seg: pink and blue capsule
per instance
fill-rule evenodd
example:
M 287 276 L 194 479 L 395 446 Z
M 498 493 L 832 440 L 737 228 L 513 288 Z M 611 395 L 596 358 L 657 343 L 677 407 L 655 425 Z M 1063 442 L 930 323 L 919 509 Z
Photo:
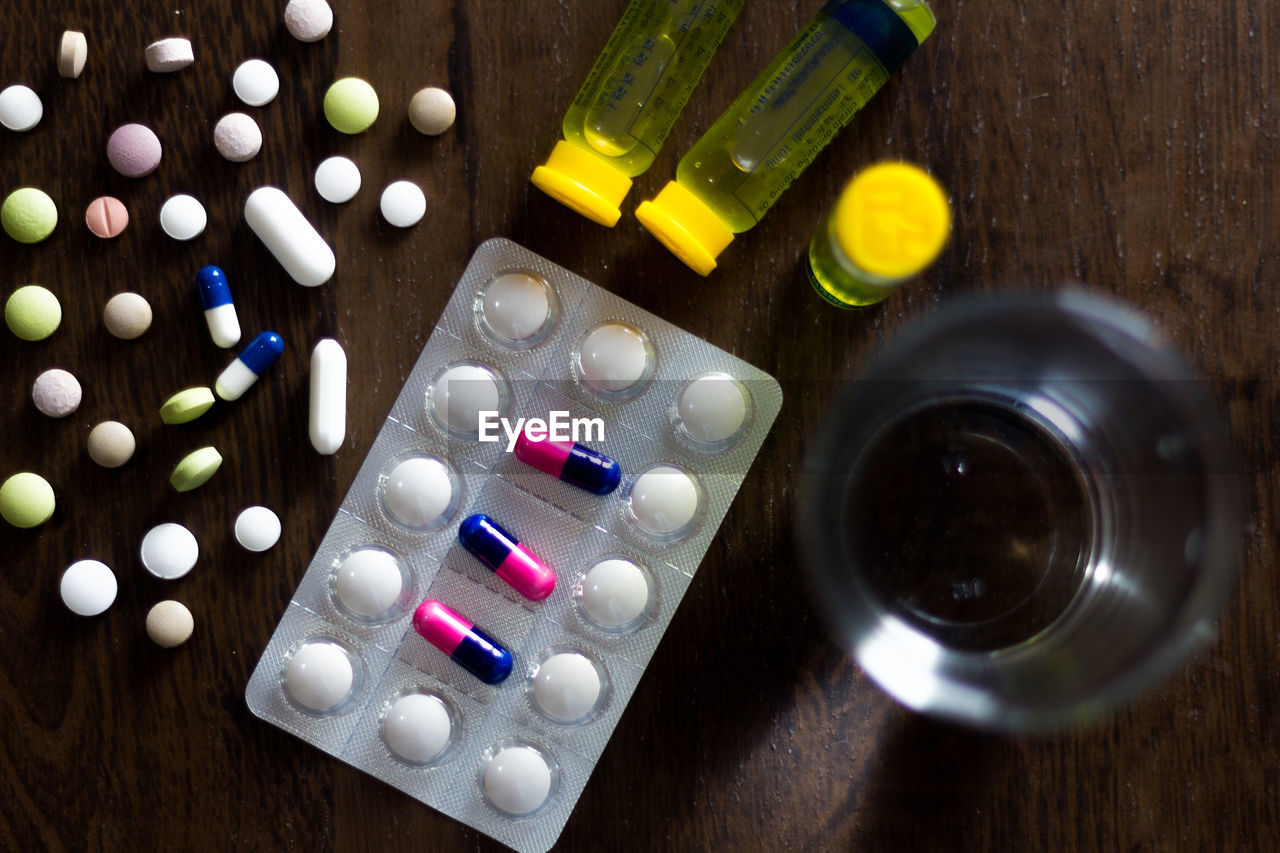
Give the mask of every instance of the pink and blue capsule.
M 217 266 L 210 265 L 202 268 L 197 274 L 197 285 L 204 313 L 213 342 L 221 348 L 229 348 L 237 344 L 241 338 L 241 329 L 225 273 Z
M 542 601 L 550 595 L 555 586 L 555 574 L 545 563 L 485 514 L 473 514 L 463 521 L 459 530 L 459 539 L 464 548 L 499 577 L 531 601 Z
M 480 629 L 451 609 L 437 600 L 426 600 L 416 610 L 413 617 L 414 628 L 423 638 L 486 684 L 497 684 L 506 679 L 513 669 L 513 658 L 510 652 Z
M 514 454 L 522 462 L 574 486 L 599 495 L 607 495 L 617 488 L 621 480 L 621 468 L 615 460 L 588 447 L 574 442 L 545 440 L 536 440 L 530 437 L 527 431 L 522 431 L 516 441 Z
M 234 401 L 243 395 L 280 357 L 283 351 L 283 340 L 274 332 L 266 331 L 259 334 L 220 375 L 215 384 L 215 389 L 219 397 L 226 401 Z

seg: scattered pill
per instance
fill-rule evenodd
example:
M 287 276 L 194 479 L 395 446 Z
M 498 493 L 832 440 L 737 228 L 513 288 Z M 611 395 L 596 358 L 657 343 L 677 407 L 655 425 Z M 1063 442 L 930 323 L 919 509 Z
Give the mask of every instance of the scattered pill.
M 440 760 L 451 744 L 453 726 L 450 713 L 439 697 L 421 693 L 410 693 L 400 697 L 388 708 L 383 723 L 382 732 L 384 741 L 392 754 L 403 761 L 412 764 L 428 764 Z
M 180 602 L 173 600 L 166 600 L 156 604 L 148 612 L 145 624 L 148 637 L 158 645 L 164 648 L 174 648 L 186 642 L 193 633 L 194 621 L 190 610 Z
M 251 107 L 264 106 L 275 98 L 279 90 L 279 77 L 273 66 L 265 60 L 256 58 L 247 60 L 239 65 L 233 74 L 232 83 L 233 91 L 240 100 Z
M 378 116 L 379 104 L 377 94 L 371 85 L 363 79 L 352 77 L 346 77 L 335 81 L 326 92 L 323 103 L 324 114 L 332 127 L 342 133 L 350 135 L 362 133 L 372 125 Z
M 657 465 L 643 472 L 631 486 L 627 499 L 628 508 L 639 527 L 648 534 L 663 538 L 678 538 L 687 532 L 695 520 L 701 503 L 698 487 L 690 475 L 675 466 Z
M 629 324 L 607 323 L 596 328 L 588 334 L 579 347 L 577 362 L 582 379 L 591 390 L 606 396 L 635 393 L 652 374 L 654 357 L 652 347 L 647 336 L 639 329 Z
M 170 73 L 191 65 L 194 61 L 193 49 L 190 40 L 180 37 L 170 37 L 153 42 L 145 48 L 144 55 L 147 67 L 150 71 L 158 73 Z
M 360 620 L 381 621 L 395 610 L 401 601 L 405 586 L 405 578 L 399 560 L 387 550 L 377 547 L 355 549 L 344 558 L 338 567 L 334 583 L 335 596 L 341 608 Z
M 24 187 L 15 190 L 8 195 L 0 207 L 0 223 L 9 236 L 21 243 L 34 244 L 46 239 L 55 229 L 58 219 L 57 208 L 48 194 L 35 187 Z
M 361 176 L 358 166 L 350 159 L 340 156 L 332 156 L 323 161 L 315 170 L 314 183 L 317 191 L 323 199 L 332 203 L 345 203 L 356 195 L 361 185 Z
M 238 515 L 234 525 L 235 538 L 242 547 L 251 552 L 263 552 L 274 546 L 280 538 L 282 528 L 279 516 L 266 506 L 249 506 Z
M 78 408 L 82 399 L 82 388 L 75 376 L 68 371 L 58 368 L 52 368 L 41 373 L 33 383 L 32 398 L 37 409 L 43 414 L 52 418 L 62 418 L 74 413 Z
M 525 272 L 507 272 L 498 276 L 486 286 L 480 301 L 481 317 L 488 330 L 503 341 L 520 345 L 536 341 L 547 325 L 552 313 L 552 302 L 548 286 L 538 278 Z
M 479 430 L 480 412 L 501 412 L 504 408 L 504 389 L 490 368 L 464 362 L 448 366 L 436 379 L 431 392 L 430 406 L 435 417 L 447 430 L 466 436 L 476 436 Z
M 226 401 L 238 400 L 280 357 L 283 352 L 283 341 L 275 332 L 266 331 L 261 333 L 225 368 L 216 381 L 215 388 L 219 397 Z
M 60 41 L 57 62 L 58 73 L 65 78 L 78 78 L 83 71 L 87 57 L 87 41 L 85 35 L 78 31 L 69 30 L 63 32 Z
M 29 472 L 19 472 L 8 477 L 0 487 L 0 514 L 10 525 L 20 528 L 32 528 L 44 523 L 51 517 L 56 507 L 55 495 L 51 486 L 42 476 Z
M 531 681 L 531 697 L 534 704 L 543 714 L 555 722 L 563 724 L 579 723 L 592 715 L 599 705 L 603 690 L 603 684 L 599 670 L 590 658 L 578 652 L 562 652 L 550 656 L 540 664 Z
M 513 667 L 513 659 L 510 652 L 473 624 L 438 601 L 426 600 L 414 611 L 413 624 L 418 634 L 486 684 L 499 684 L 508 677 Z
M 698 444 L 709 446 L 719 445 L 730 441 L 740 434 L 746 422 L 750 404 L 749 393 L 742 384 L 727 373 L 713 372 L 696 378 L 685 386 L 678 399 L 677 410 L 679 429 L 688 438 Z
M 262 145 L 262 134 L 257 122 L 245 113 L 235 112 L 223 116 L 215 125 L 213 137 L 216 150 L 226 159 L 232 162 L 241 163 L 251 160 L 260 152 Z
M 326 0 L 290 0 L 284 11 L 284 19 L 287 30 L 294 38 L 306 43 L 316 42 L 328 35 L 333 23 L 333 12 Z
M 530 600 L 541 601 L 548 597 L 554 588 L 556 579 L 553 570 L 487 515 L 475 513 L 463 521 L 459 529 L 459 540 L 463 547 L 500 578 Z
M 585 573 L 580 586 L 580 604 L 587 617 L 600 628 L 609 631 L 621 631 L 633 626 L 649 607 L 651 592 L 647 576 L 634 562 L 620 558 L 607 558 L 596 563 Z
M 266 186 L 254 190 L 245 201 L 244 215 L 249 226 L 291 277 L 298 283 L 305 286 L 317 286 L 329 281 L 336 268 L 336 259 L 333 251 L 287 195 L 278 188 Z
M 348 700 L 353 691 L 356 673 L 350 654 L 337 643 L 322 639 L 313 639 L 300 646 L 290 658 L 285 671 L 284 688 L 293 701 L 307 710 L 317 713 L 327 713 L 337 709 Z
M 124 292 L 114 295 L 104 306 L 104 323 L 109 333 L 118 338 L 125 340 L 137 339 L 148 330 L 153 318 L 152 310 L 148 302 L 138 293 Z
M 217 266 L 209 265 L 200 269 L 197 275 L 197 285 L 204 314 L 213 342 L 221 348 L 229 348 L 237 344 L 241 338 L 241 329 L 229 286 L 225 273 Z
M 392 183 L 385 188 L 380 198 L 380 210 L 385 220 L 394 227 L 405 228 L 410 227 L 422 219 L 426 208 L 426 198 L 420 187 L 410 181 L 400 180 Z
M 422 134 L 435 136 L 443 133 L 451 127 L 456 117 L 456 106 L 452 97 L 446 90 L 435 87 L 427 87 L 420 90 L 412 97 L 408 109 L 408 116 L 412 126 Z
M 42 102 L 35 91 L 25 85 L 14 84 L 0 91 L 0 124 L 10 130 L 17 132 L 29 131 L 39 123 L 43 114 Z
M 26 285 L 17 289 L 10 295 L 5 304 L 5 321 L 11 332 L 20 339 L 27 341 L 38 341 L 49 338 L 59 326 L 62 316 L 62 309 L 58 299 L 51 291 L 39 285 Z
M 195 420 L 208 411 L 215 404 L 214 393 L 207 387 L 201 386 L 184 389 L 170 396 L 160 407 L 160 414 L 162 422 L 167 425 L 185 424 Z
M 104 196 L 92 200 L 86 209 L 85 218 L 86 225 L 93 234 L 104 239 L 114 238 L 125 230 L 129 221 L 128 211 L 124 204 L 114 197 Z
M 621 468 L 615 460 L 576 442 L 564 441 L 551 441 L 545 435 L 537 439 L 531 438 L 527 429 L 517 437 L 513 453 L 520 461 L 576 487 L 601 495 L 609 494 L 617 488 L 621 479 Z
M 118 468 L 130 460 L 136 448 L 136 440 L 130 429 L 125 425 L 116 421 L 105 421 L 96 425 L 90 433 L 88 439 L 88 452 L 91 459 L 97 464 L 105 468 Z
M 514 745 L 499 750 L 487 762 L 482 773 L 482 784 L 485 796 L 494 807 L 507 814 L 518 817 L 530 814 L 541 808 L 550 797 L 555 778 L 547 761 L 540 751 L 530 746 Z
M 157 168 L 162 158 L 162 148 L 159 138 L 148 126 L 132 123 L 116 129 L 109 138 L 107 146 L 107 154 L 109 162 L 116 171 L 125 177 L 140 178 L 149 174 Z
M 66 607 L 79 616 L 94 616 L 105 612 L 115 600 L 118 590 L 117 578 L 107 565 L 97 560 L 87 559 L 72 563 L 63 573 L 60 583 L 60 595 Z
M 456 506 L 456 492 L 449 467 L 438 458 L 425 456 L 412 456 L 397 463 L 387 475 L 383 487 L 383 503 L 391 519 L 413 530 L 432 529 L 447 519 Z
M 176 465 L 170 476 L 170 485 L 180 493 L 190 491 L 204 484 L 216 473 L 222 462 L 222 456 L 214 447 L 208 446 L 191 452 Z
M 185 194 L 178 194 L 167 199 L 161 207 L 159 219 L 162 228 L 168 236 L 179 241 L 188 241 L 200 235 L 205 229 L 207 222 L 207 214 L 202 204 L 195 197 Z
M 175 523 L 164 523 L 154 527 L 145 534 L 140 547 L 141 562 L 152 575 L 162 579 L 178 579 L 189 573 L 196 563 L 199 555 L 199 547 L 195 535 L 183 525 Z
M 332 455 L 340 448 L 345 437 L 347 380 L 347 359 L 344 350 L 336 340 L 325 338 L 318 341 L 313 350 L 311 360 L 309 422 L 309 438 L 314 448 L 321 454 Z

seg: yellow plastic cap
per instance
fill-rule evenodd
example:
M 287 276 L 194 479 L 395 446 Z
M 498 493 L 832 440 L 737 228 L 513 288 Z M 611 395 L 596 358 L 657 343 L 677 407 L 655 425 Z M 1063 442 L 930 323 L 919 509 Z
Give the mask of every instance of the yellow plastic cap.
M 908 27 L 916 38 L 918 44 L 922 44 L 936 27 L 936 17 L 926 0 L 887 0 L 889 6 Z
M 546 163 L 532 171 L 531 182 L 539 189 L 578 213 L 606 227 L 613 227 L 621 216 L 620 205 L 631 188 L 632 181 L 629 176 L 591 151 L 561 140 L 556 145 Z
M 919 273 L 936 258 L 946 241 L 950 225 L 950 211 L 945 193 L 935 180 L 918 167 L 906 163 L 890 162 L 875 165 L 859 173 L 843 192 L 835 209 L 833 231 L 838 245 L 853 264 L 866 272 L 888 279 L 900 279 Z
M 636 210 L 636 216 L 640 223 L 687 265 L 701 275 L 706 276 L 716 267 L 716 257 L 731 243 L 734 233 L 703 201 L 677 182 L 671 181 L 654 199 L 642 203 Z

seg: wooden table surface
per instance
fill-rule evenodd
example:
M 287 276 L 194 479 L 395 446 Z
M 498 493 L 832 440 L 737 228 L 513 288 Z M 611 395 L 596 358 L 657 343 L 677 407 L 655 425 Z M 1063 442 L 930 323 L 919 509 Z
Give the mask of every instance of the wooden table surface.
M 32 468 L 51 480 L 60 503 L 53 520 L 32 532 L 4 527 L 0 617 L 0 849 L 498 849 L 498 844 L 252 716 L 243 695 L 252 670 L 474 248 L 487 237 L 507 236 L 779 377 L 785 406 L 558 842 L 561 849 L 1280 850 L 1280 587 L 1274 575 L 1280 252 L 1279 12 L 1270 2 L 937 0 L 938 31 L 706 280 L 685 269 L 636 223 L 630 208 L 670 180 L 680 155 L 820 6 L 818 0 L 747 4 L 652 169 L 637 179 L 622 221 L 611 231 L 585 221 L 532 188 L 527 177 L 558 137 L 560 118 L 625 6 L 625 2 L 335 0 L 336 29 L 319 44 L 299 44 L 282 28 L 283 3 L 9 0 L 0 7 L 0 85 L 23 81 L 41 93 L 45 118 L 32 133 L 0 132 L 0 191 L 33 183 L 56 199 L 61 220 L 51 239 L 31 247 L 0 237 L 0 290 L 38 281 L 62 298 L 63 326 L 41 344 L 2 334 L 1 473 Z M 1038 737 L 1000 738 L 938 724 L 903 711 L 860 674 L 811 609 L 793 547 L 796 478 L 834 381 L 851 377 L 900 326 L 967 292 L 1080 282 L 1141 307 L 1207 378 L 1229 416 L 1250 502 L 1241 573 L 1216 642 L 1159 689 L 1090 730 Z M 833 310 L 813 294 L 800 260 L 816 221 L 856 169 L 886 157 L 924 163 L 951 193 L 955 230 L 940 263 L 880 306 L 856 313 Z M 209 343 L 193 293 L 193 273 L 207 262 L 227 268 L 247 332 L 271 326 L 290 344 L 282 363 L 244 399 L 186 427 L 161 427 L 155 409 L 172 390 L 212 379 L 229 356 Z M 291 282 L 242 223 L 245 194 L 264 182 L 284 186 L 337 250 L 338 273 L 327 286 L 308 290 Z M 351 362 L 347 441 L 335 457 L 319 457 L 306 442 L 308 351 L 325 334 L 344 342 Z M 280 97 L 253 112 L 266 138 L 261 156 L 241 166 L 220 159 L 210 141 L 214 121 L 237 107 L 228 82 L 237 63 L 258 55 L 280 69 Z M 173 520 L 189 525 L 203 545 L 197 570 L 179 582 L 159 581 L 142 570 L 136 547 L 152 524 Z M 105 560 L 120 576 L 119 599 L 101 618 L 72 617 L 58 599 L 61 569 L 84 556 Z M 329 81 L 348 74 L 371 80 L 384 107 L 371 132 L 346 138 L 324 124 L 320 100 Z M 104 156 L 109 131 L 130 120 L 152 124 L 166 146 L 160 170 L 137 182 L 114 174 Z M 73 370 L 86 388 L 80 411 L 56 423 L 38 414 L 28 396 L 36 374 L 55 364 Z M 440 139 L 419 136 L 404 119 L 409 96 L 428 83 L 447 87 L 458 100 L 458 124 Z M 153 329 L 134 343 L 110 338 L 100 321 L 104 301 L 122 289 L 144 293 L 156 311 Z M 195 614 L 196 636 L 175 652 L 153 647 L 142 628 L 148 607 L 167 596 L 184 600 Z M 140 440 L 136 458 L 119 471 L 97 468 L 84 451 L 89 428 L 108 417 L 130 423 Z M 233 516 L 249 502 L 278 508 L 285 534 L 273 551 L 247 557 L 230 536 Z M 349 205 L 329 206 L 310 188 L 313 166 L 335 152 L 357 160 L 365 187 Z M 190 245 L 169 241 L 156 224 L 161 200 L 183 190 L 205 201 L 210 228 Z M 400 177 L 420 183 L 430 200 L 423 223 L 401 232 L 377 216 L 379 188 Z M 178 496 L 165 481 L 176 459 L 204 443 L 222 448 L 227 462 L 209 486 Z M 99 241 L 82 224 L 85 205 L 101 193 L 124 199 L 134 220 L 119 240 Z M 173 76 L 147 73 L 142 48 L 171 33 L 192 38 L 198 62 Z M 86 32 L 90 59 L 80 80 L 61 80 L 53 62 L 63 28 Z

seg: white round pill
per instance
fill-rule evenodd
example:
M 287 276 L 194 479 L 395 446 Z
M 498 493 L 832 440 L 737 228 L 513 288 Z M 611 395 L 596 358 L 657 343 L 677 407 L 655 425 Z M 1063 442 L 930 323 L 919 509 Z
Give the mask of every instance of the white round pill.
M 452 510 L 454 503 L 454 485 L 447 465 L 435 457 L 415 456 L 400 461 L 388 473 L 384 482 L 383 499 L 386 511 L 397 522 L 414 529 L 427 529 L 436 525 Z
M 632 485 L 628 497 L 629 510 L 642 530 L 654 536 L 678 538 L 693 524 L 699 509 L 700 497 L 698 487 L 690 475 L 681 469 L 668 465 L 658 465 L 643 472 Z
M 32 398 L 37 410 L 50 418 L 62 418 L 74 413 L 78 408 L 82 400 L 82 387 L 74 375 L 67 371 L 59 368 L 52 368 L 41 373 L 33 383 Z
M 590 388 L 598 393 L 619 394 L 636 390 L 651 374 L 653 367 L 653 352 L 647 336 L 637 327 L 621 323 L 609 323 L 600 326 L 589 333 L 580 345 L 577 360 L 581 377 Z
M 738 435 L 746 421 L 749 405 L 749 395 L 744 386 L 727 373 L 713 372 L 696 378 L 686 385 L 679 397 L 677 408 L 680 428 L 688 438 L 700 444 L 715 445 L 728 441 Z
M 340 156 L 332 156 L 320 163 L 315 172 L 314 181 L 317 192 L 327 201 L 334 203 L 345 203 L 356 195 L 361 185 L 361 174 L 357 165 L 350 159 Z
M 485 289 L 481 301 L 481 312 L 484 323 L 494 334 L 505 341 L 520 343 L 534 338 L 542 331 L 548 320 L 551 312 L 551 301 L 546 284 L 540 279 L 524 272 L 508 272 L 494 278 Z
M 189 241 L 202 233 L 207 223 L 207 214 L 202 204 L 192 196 L 178 193 L 165 201 L 160 210 L 160 224 L 165 233 L 172 238 L 179 241 Z
M 95 616 L 107 610 L 116 598 L 118 587 L 116 577 L 109 567 L 97 560 L 88 559 L 75 562 L 65 570 L 60 583 L 60 592 L 63 602 L 72 612 L 82 616 Z
M 620 630 L 632 625 L 645 611 L 649 604 L 651 592 L 648 580 L 644 572 L 634 562 L 619 558 L 609 558 L 596 563 L 585 575 L 581 583 L 580 603 L 587 616 L 598 626 L 607 630 Z
M 530 746 L 514 745 L 502 749 L 495 753 L 485 766 L 482 775 L 482 783 L 485 795 L 497 809 L 514 816 L 527 815 L 539 809 L 551 795 L 553 779 L 552 769 L 540 751 Z
M 421 220 L 426 210 L 426 198 L 421 188 L 409 181 L 401 180 L 392 183 L 385 188 L 380 199 L 380 209 L 383 216 L 389 224 L 402 228 L 410 227 Z
M 263 106 L 275 98 L 279 90 L 279 77 L 273 66 L 264 60 L 254 58 L 241 63 L 233 73 L 232 84 L 235 94 L 241 101 L 250 106 Z
M 284 686 L 290 697 L 302 707 L 318 713 L 325 713 L 335 709 L 345 702 L 351 693 L 355 678 L 355 671 L 350 657 L 345 649 L 333 642 L 321 639 L 305 642 L 290 658 L 285 673 Z
M 404 588 L 404 577 L 399 560 L 391 553 L 379 547 L 368 547 L 352 551 L 342 561 L 337 570 L 334 589 L 339 605 L 350 614 L 363 620 L 376 620 L 389 614 L 399 602 Z
M 472 437 L 478 433 L 480 412 L 501 412 L 503 395 L 496 376 L 489 368 L 480 365 L 461 363 L 446 368 L 436 380 L 431 393 L 431 406 L 437 419 L 447 430 Z
M 256 121 L 246 113 L 236 112 L 223 116 L 216 124 L 214 130 L 214 144 L 218 152 L 228 161 L 240 163 L 253 159 L 260 152 L 262 145 L 262 134 Z
M 39 123 L 43 114 L 42 102 L 35 91 L 25 85 L 15 84 L 0 91 L 0 124 L 12 131 L 21 132 L 29 131 Z
M 389 750 L 400 759 L 413 764 L 425 764 L 437 760 L 451 743 L 452 721 L 448 710 L 437 696 L 419 693 L 409 693 L 396 700 L 389 708 L 383 722 L 383 736 Z
M 263 506 L 249 506 L 238 515 L 234 524 L 234 534 L 237 541 L 242 547 L 251 552 L 260 552 L 268 550 L 277 543 L 281 535 L 282 527 L 280 519 L 270 508 Z
M 555 722 L 569 724 L 582 721 L 595 711 L 601 697 L 602 683 L 599 671 L 591 659 L 577 652 L 563 652 L 552 655 L 543 661 L 532 678 L 531 695 L 534 703 L 540 711 Z
M 185 527 L 176 523 L 164 523 L 152 528 L 143 538 L 140 549 L 142 563 L 151 574 L 162 579 L 175 579 L 185 576 L 194 566 L 199 556 L 199 547 L 195 536 Z
M 295 38 L 303 42 L 315 42 L 326 36 L 333 25 L 333 11 L 325 0 L 290 0 L 284 11 L 284 19 L 287 30 Z

